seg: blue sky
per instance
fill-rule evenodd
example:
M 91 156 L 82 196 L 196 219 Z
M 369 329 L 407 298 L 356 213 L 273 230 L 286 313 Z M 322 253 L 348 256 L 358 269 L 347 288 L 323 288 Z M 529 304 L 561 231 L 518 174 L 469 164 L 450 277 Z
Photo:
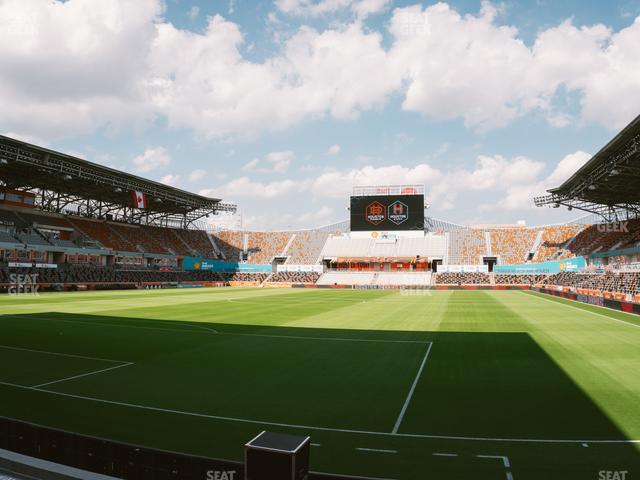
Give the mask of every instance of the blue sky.
M 452 1 L 445 3 L 380 0 L 281 0 L 271 1 L 223 0 L 73 0 L 0 0 L 0 52 L 5 60 L 0 68 L 0 133 L 12 135 L 186 189 L 237 203 L 242 215 L 215 222 L 259 229 L 307 228 L 345 219 L 349 192 L 354 184 L 425 183 L 432 216 L 460 223 L 551 223 L 575 218 L 575 212 L 533 208 L 531 197 L 559 184 L 640 112 L 640 3 L 628 1 Z

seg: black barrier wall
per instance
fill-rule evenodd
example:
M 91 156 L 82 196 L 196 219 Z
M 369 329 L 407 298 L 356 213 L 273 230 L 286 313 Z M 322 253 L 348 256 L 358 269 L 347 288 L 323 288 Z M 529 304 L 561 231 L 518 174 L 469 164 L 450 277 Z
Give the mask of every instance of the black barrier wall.
M 586 295 L 543 288 L 532 287 L 533 291 L 588 304 L 606 307 L 611 309 L 640 315 L 640 304 L 613 299 L 609 299 L 601 297 L 590 296 Z
M 239 462 L 194 456 L 142 447 L 45 427 L 0 416 L 0 449 L 6 450 L 95 473 L 126 479 L 137 480 L 204 480 L 215 478 L 215 472 L 226 472 L 227 478 L 244 479 L 244 466 Z M 314 472 L 309 475 L 309 480 L 346 480 L 354 477 L 345 477 Z M 243 446 L 238 445 L 239 453 Z

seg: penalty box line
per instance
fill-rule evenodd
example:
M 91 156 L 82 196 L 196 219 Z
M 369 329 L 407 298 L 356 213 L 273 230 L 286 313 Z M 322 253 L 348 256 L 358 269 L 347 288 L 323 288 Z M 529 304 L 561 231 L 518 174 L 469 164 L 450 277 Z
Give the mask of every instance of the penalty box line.
M 410 438 L 445 440 L 476 441 L 515 443 L 570 444 L 588 443 L 599 444 L 640 444 L 640 439 L 550 439 L 528 438 L 500 438 L 459 436 L 405 433 L 394 433 L 379 431 L 371 431 L 314 426 L 288 424 L 278 422 L 254 420 L 184 411 L 104 399 L 61 392 L 0 381 L 0 385 L 3 385 L 19 389 L 28 390 L 54 395 L 112 405 L 144 410 L 216 420 L 251 424 L 265 426 L 265 425 L 296 429 L 366 435 L 389 437 Z
M 418 382 L 420 378 L 434 342 L 429 342 L 429 345 L 421 363 L 412 385 L 408 393 L 400 413 L 397 418 L 396 422 L 391 433 L 396 434 L 399 429 L 407 410 L 410 403 Z
M 48 382 L 33 386 L 32 388 L 37 389 L 41 389 L 42 387 L 60 383 L 68 381 L 101 373 L 129 366 L 135 364 L 132 362 L 129 362 L 106 368 L 85 373 L 73 376 L 68 377 L 61 379 Z
M 113 370 L 132 365 L 135 363 L 133 362 L 124 361 L 100 358 L 74 354 L 70 354 L 32 349 L 5 345 L 0 345 L 0 349 L 3 349 L 48 355 L 57 356 L 87 360 L 98 361 L 112 363 L 117 363 L 117 365 L 72 376 L 39 384 L 30 388 L 39 388 L 79 378 Z
M 33 316 L 24 316 L 9 314 L 0 315 L 1 317 L 39 320 L 49 322 L 58 322 L 80 324 L 87 326 L 95 326 L 121 328 L 143 329 L 187 333 L 201 333 L 206 331 L 209 334 L 231 336 L 238 336 L 289 339 L 296 340 L 336 341 L 349 342 L 389 343 L 394 344 L 420 344 L 425 345 L 432 342 L 425 340 L 408 340 L 374 339 L 334 337 L 299 336 L 232 332 L 223 332 L 212 329 L 191 323 L 184 323 L 185 326 L 193 327 L 193 329 L 177 329 L 149 326 L 104 323 L 100 322 L 74 320 Z M 69 356 L 76 356 L 78 355 L 59 354 Z M 104 360 L 106 361 L 119 362 L 115 360 Z M 88 357 L 77 356 L 81 358 L 92 358 Z M 54 354 L 53 352 L 41 352 Z

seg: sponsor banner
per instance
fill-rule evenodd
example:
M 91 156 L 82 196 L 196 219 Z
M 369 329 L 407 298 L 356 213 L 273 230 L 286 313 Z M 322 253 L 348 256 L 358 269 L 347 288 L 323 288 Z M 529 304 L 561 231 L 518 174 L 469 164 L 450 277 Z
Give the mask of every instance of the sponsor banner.
M 295 272 L 310 272 L 323 273 L 323 265 L 294 265 L 280 264 L 282 265 L 277 265 L 276 270 L 278 272 L 294 273 Z
M 45 268 L 54 269 L 58 267 L 58 265 L 56 264 L 40 263 L 33 263 L 13 262 L 9 262 L 7 267 L 14 268 L 33 268 L 35 265 L 35 268 Z
M 640 272 L 640 263 L 630 263 L 628 264 L 622 264 L 616 268 L 615 267 L 615 271 L 623 273 L 633 273 Z
M 511 265 L 495 265 L 493 269 L 494 273 L 499 274 L 553 274 L 566 271 L 567 272 L 575 272 L 583 270 L 586 268 L 586 261 L 584 257 L 577 257 L 569 259 L 556 261 L 551 261 L 539 263 L 535 263 Z
M 267 282 L 263 285 L 268 288 L 292 288 L 292 284 L 291 283 L 277 282 Z
M 272 266 L 269 264 L 249 264 L 234 262 L 230 262 L 214 260 L 207 260 L 195 257 L 190 257 L 188 256 L 183 258 L 183 268 L 186 270 L 199 270 L 224 272 L 262 273 L 272 273 Z
M 437 269 L 437 273 L 488 273 L 488 265 L 438 265 Z
M 254 281 L 233 281 L 229 282 L 229 285 L 233 287 L 258 287 L 260 286 L 260 282 Z

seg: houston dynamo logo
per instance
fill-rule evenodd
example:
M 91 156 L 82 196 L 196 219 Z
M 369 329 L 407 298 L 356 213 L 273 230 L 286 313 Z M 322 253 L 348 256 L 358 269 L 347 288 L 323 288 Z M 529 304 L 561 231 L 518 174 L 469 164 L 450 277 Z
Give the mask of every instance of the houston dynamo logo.
M 379 202 L 375 201 L 366 207 L 366 213 L 365 217 L 368 222 L 374 225 L 378 225 L 385 220 L 385 207 Z
M 402 202 L 396 201 L 388 206 L 388 219 L 395 224 L 399 225 L 407 221 L 409 217 L 409 213 L 408 206 Z

